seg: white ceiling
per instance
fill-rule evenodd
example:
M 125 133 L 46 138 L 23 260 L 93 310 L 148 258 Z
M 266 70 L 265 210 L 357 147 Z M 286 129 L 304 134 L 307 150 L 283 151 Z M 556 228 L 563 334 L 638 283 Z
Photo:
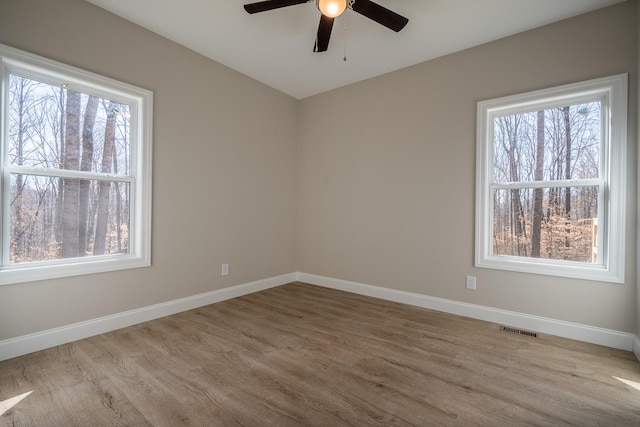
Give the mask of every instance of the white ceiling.
M 402 32 L 396 33 L 351 10 L 336 19 L 328 51 L 314 54 L 313 47 L 320 14 L 313 2 L 250 15 L 244 11 L 243 5 L 255 0 L 87 0 L 94 4 L 298 99 L 303 98 L 520 32 L 614 4 L 624 0 L 375 0 L 379 4 L 410 19 Z M 345 46 L 345 20 L 347 24 L 346 40 L 347 62 L 343 61 Z

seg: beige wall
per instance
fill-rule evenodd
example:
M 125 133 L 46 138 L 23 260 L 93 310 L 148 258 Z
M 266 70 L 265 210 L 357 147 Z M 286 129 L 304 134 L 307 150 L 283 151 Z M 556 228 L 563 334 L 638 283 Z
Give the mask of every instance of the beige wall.
M 248 282 L 295 271 L 295 125 L 297 101 L 81 0 L 0 0 L 0 42 L 152 90 L 154 94 L 154 119 L 152 267 L 148 268 L 5 286 L 0 287 L 0 340 Z M 230 263 L 231 275 L 223 278 L 220 274 L 221 263 Z
M 298 221 L 297 270 L 304 272 L 627 332 L 635 332 L 636 289 L 636 134 L 638 113 L 636 96 L 630 96 L 629 108 L 627 260 L 626 281 L 623 285 L 474 268 L 474 228 L 476 103 L 481 100 L 625 72 L 630 73 L 630 94 L 637 94 L 637 2 L 633 1 L 501 40 L 303 100 L 299 106 L 298 133 Z M 478 291 L 465 290 L 465 275 L 477 276 Z
M 0 287 L 0 340 L 295 271 L 305 272 L 629 332 L 636 332 L 636 257 L 634 237 L 627 239 L 627 281 L 621 285 L 479 269 L 473 267 L 475 164 L 475 108 L 479 100 L 629 71 L 631 95 L 637 93 L 637 2 L 631 2 L 532 31 L 303 100 L 299 102 L 80 0 L 0 0 L 0 42 L 134 84 L 154 91 L 153 266 L 149 268 Z M 635 235 L 637 97 L 630 97 L 628 237 Z M 464 277 L 467 273 L 478 277 L 478 291 L 464 289 Z M 232 275 L 220 278 L 220 263 L 230 262 Z

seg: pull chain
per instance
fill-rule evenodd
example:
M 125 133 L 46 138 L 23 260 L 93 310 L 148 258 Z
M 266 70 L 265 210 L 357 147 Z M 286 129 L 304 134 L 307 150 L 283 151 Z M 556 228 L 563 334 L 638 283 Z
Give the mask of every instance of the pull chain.
M 347 16 L 346 12 L 343 16 L 344 16 L 344 50 L 343 61 L 347 62 Z M 356 0 L 348 0 L 347 7 L 349 9 L 353 9 L 353 4 L 354 4 Z
M 343 61 L 347 62 L 347 14 L 344 14 L 344 52 Z

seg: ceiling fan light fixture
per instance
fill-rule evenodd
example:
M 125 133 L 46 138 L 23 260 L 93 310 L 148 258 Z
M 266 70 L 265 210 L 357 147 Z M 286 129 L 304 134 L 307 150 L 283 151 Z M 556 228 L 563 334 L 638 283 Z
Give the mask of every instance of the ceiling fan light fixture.
M 346 10 L 348 1 L 346 0 L 316 0 L 317 6 L 321 13 L 325 16 L 330 18 L 334 18 L 339 16 Z

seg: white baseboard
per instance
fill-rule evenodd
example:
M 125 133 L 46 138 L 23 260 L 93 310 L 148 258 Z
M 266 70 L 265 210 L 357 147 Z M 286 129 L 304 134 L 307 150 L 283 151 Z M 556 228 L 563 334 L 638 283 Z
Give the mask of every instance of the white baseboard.
M 297 275 L 298 281 L 344 291 L 425 308 L 449 313 L 538 332 L 629 351 L 635 351 L 636 355 L 640 360 L 640 339 L 633 334 L 553 319 L 504 310 L 419 294 L 370 285 L 338 279 L 298 272 Z
M 0 361 L 37 351 L 74 341 L 170 315 L 252 293 L 296 281 L 297 273 L 291 273 L 273 277 L 192 296 L 94 319 L 18 337 L 0 341 Z
M 628 333 L 503 310 L 446 299 L 305 273 L 290 273 L 192 296 L 78 323 L 5 340 L 0 341 L 0 361 L 148 321 L 211 304 L 297 281 L 425 308 L 534 331 L 630 351 L 640 360 L 640 337 Z

